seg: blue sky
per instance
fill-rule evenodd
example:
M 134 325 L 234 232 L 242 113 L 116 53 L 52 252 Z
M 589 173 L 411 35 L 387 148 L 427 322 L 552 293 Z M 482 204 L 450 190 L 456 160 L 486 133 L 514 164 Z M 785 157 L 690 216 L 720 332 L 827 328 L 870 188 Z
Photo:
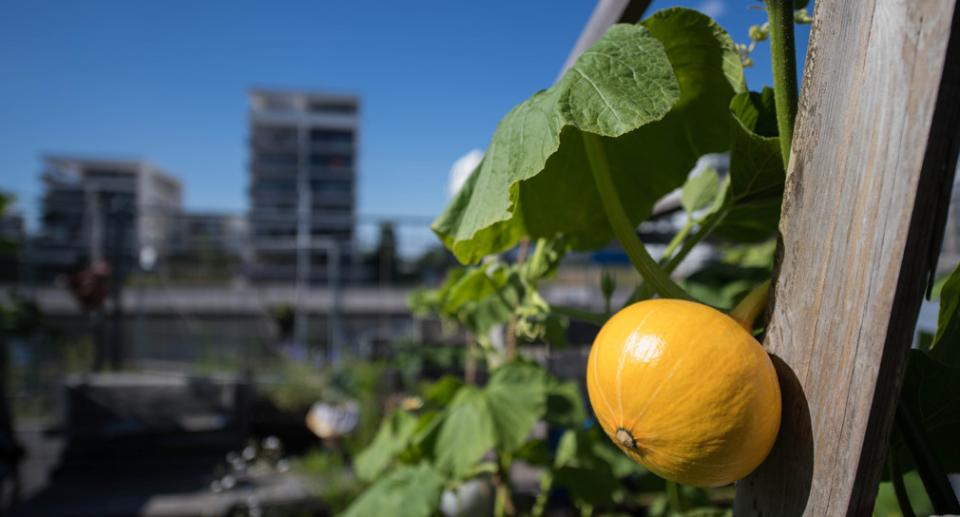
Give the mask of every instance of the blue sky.
M 185 205 L 192 209 L 242 211 L 246 209 L 246 91 L 255 85 L 357 92 L 363 101 L 360 170 L 360 213 L 435 216 L 445 204 L 448 171 L 455 160 L 473 148 L 485 147 L 499 118 L 513 106 L 552 82 L 596 3 L 592 0 L 398 1 L 333 1 L 269 2 L 176 0 L 157 2 L 66 1 L 2 1 L 0 15 L 0 188 L 16 193 L 29 216 L 39 196 L 39 155 L 47 151 L 146 158 L 178 176 L 185 184 Z M 698 0 L 653 3 L 652 10 L 679 4 L 711 12 L 737 41 L 746 41 L 747 27 L 766 18 L 758 1 Z M 768 47 L 764 43 L 755 54 L 756 66 L 747 72 L 753 90 L 769 82 Z M 808 31 L 801 27 L 798 44 L 803 51 Z

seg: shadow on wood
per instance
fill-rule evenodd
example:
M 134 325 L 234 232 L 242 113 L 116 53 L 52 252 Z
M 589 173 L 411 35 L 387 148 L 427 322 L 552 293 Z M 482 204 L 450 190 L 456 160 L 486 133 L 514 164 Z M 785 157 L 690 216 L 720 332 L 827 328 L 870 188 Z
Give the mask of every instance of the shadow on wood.
M 736 498 L 734 514 L 764 516 L 762 508 L 780 507 L 775 517 L 789 517 L 802 514 L 799 510 L 792 514 L 789 509 L 803 509 L 806 505 L 812 484 L 814 447 L 810 411 L 800 382 L 791 367 L 777 356 L 771 355 L 779 380 L 782 398 L 782 417 L 780 431 L 771 453 L 755 472 L 738 483 L 738 488 L 744 485 L 749 486 L 750 498 Z

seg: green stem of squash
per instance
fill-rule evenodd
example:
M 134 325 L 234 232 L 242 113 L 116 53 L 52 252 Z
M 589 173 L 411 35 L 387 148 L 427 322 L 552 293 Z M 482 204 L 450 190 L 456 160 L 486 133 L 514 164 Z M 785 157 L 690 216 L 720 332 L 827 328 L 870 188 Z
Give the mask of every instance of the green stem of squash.
M 682 514 L 685 510 L 678 484 L 674 481 L 666 480 L 666 490 L 669 504 L 672 514 Z
M 609 313 L 599 313 L 573 307 L 561 305 L 551 304 L 550 307 L 552 311 L 559 315 L 600 326 L 602 326 L 610 317 Z
M 692 298 L 661 269 L 650 255 L 636 234 L 635 227 L 630 221 L 618 195 L 611 176 L 607 159 L 599 136 L 584 132 L 583 141 L 589 164 L 605 211 L 612 230 L 634 266 L 646 282 L 650 284 L 659 295 L 666 298 L 690 299 Z
M 745 298 L 730 311 L 729 316 L 735 320 L 748 331 L 752 333 L 755 319 L 765 308 L 769 296 L 770 284 L 770 280 L 767 280 L 757 286 L 749 292 Z
M 543 517 L 549 498 L 553 483 L 553 471 L 550 469 L 546 469 L 540 481 L 539 491 L 534 503 L 531 513 L 531 517 Z
M 679 251 L 666 262 L 665 268 L 668 273 L 673 272 L 700 241 L 706 238 L 719 224 L 723 219 L 725 215 L 725 209 L 712 214 L 699 223 L 699 228 L 691 235 L 685 239 Z
M 692 218 L 688 217 L 683 227 L 673 237 L 666 247 L 659 262 L 661 266 L 666 266 L 677 249 L 684 241 L 692 229 L 694 222 Z
M 513 500 L 512 489 L 510 483 L 510 469 L 512 462 L 512 458 L 510 454 L 497 452 L 497 468 L 494 477 L 494 484 L 496 489 L 495 504 L 495 515 L 499 517 L 504 516 L 512 516 L 516 514 Z
M 792 138 L 798 103 L 798 96 L 795 42 L 794 31 L 794 0 L 765 0 L 770 30 L 770 42 L 776 111 L 780 144 L 785 170 L 788 166 Z

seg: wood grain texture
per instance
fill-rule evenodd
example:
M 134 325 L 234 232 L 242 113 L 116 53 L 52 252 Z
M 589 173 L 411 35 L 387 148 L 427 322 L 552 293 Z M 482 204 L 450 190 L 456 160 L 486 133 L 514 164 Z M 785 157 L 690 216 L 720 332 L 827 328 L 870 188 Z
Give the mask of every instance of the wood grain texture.
M 873 506 L 905 362 L 922 295 L 937 254 L 957 157 L 960 90 L 956 0 L 817 0 L 783 207 L 777 275 L 765 345 L 774 357 L 784 394 L 784 419 L 774 452 L 754 474 L 737 484 L 736 515 L 793 516 L 869 515 Z

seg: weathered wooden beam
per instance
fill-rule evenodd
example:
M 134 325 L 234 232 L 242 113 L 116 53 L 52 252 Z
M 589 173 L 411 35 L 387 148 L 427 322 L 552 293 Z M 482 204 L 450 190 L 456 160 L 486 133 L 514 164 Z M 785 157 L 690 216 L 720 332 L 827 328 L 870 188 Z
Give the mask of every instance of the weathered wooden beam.
M 905 363 L 920 303 L 938 253 L 958 151 L 960 116 L 960 33 L 956 0 L 817 0 L 780 226 L 781 240 L 774 294 L 765 345 L 775 358 L 784 394 L 783 421 L 778 441 L 768 460 L 752 475 L 738 484 L 734 512 L 739 515 L 793 516 L 869 515 L 875 498 Z

